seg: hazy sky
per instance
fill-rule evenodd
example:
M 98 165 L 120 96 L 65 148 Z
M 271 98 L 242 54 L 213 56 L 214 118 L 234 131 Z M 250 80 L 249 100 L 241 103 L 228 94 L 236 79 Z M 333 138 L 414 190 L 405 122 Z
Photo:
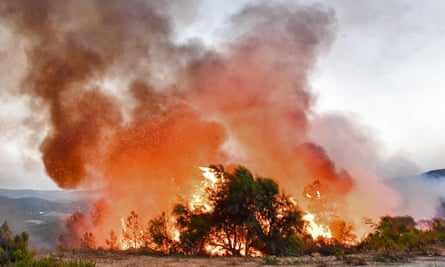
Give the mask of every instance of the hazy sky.
M 335 10 L 338 23 L 336 37 L 330 49 L 320 57 L 317 68 L 313 72 L 311 84 L 318 97 L 315 109 L 319 113 L 338 112 L 351 117 L 371 132 L 389 154 L 399 153 L 416 163 L 421 170 L 445 167 L 443 159 L 445 152 L 445 109 L 443 103 L 445 96 L 445 50 L 445 1 L 371 1 L 345 0 L 343 1 L 322 1 L 322 5 L 331 7 Z M 23 53 L 17 52 L 23 44 L 21 39 L 11 35 L 7 28 L 0 25 L 0 94 L 1 98 L 0 113 L 0 187 L 19 188 L 43 188 L 52 189 L 57 188 L 44 173 L 38 149 L 42 136 L 28 131 L 23 122 L 28 110 L 24 100 L 9 94 L 6 84 L 10 87 L 17 86 L 26 71 Z M 183 14 L 176 23 L 180 41 L 185 42 L 192 38 L 200 38 L 208 45 L 218 46 L 220 32 L 224 30 L 224 21 L 249 1 L 231 0 L 218 1 L 208 0 L 202 2 L 195 1 L 198 7 L 196 13 Z M 303 4 L 312 4 L 316 1 L 297 1 Z

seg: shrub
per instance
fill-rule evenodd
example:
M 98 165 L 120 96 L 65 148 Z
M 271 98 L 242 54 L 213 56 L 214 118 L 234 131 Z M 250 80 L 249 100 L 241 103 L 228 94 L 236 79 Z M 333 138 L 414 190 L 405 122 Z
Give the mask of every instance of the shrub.
M 264 256 L 262 260 L 262 264 L 267 265 L 278 265 L 279 263 L 279 261 L 277 257 L 272 255 L 268 255 Z

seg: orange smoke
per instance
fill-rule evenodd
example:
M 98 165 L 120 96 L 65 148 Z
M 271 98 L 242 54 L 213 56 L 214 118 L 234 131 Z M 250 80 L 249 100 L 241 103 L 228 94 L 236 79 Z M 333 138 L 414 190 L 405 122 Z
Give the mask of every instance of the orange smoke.
M 30 71 L 21 91 L 34 97 L 36 111 L 48 113 L 49 131 L 41 146 L 42 158 L 47 174 L 62 188 L 99 188 L 104 200 L 101 210 L 87 227 L 93 228 L 99 240 L 104 240 L 111 229 L 119 229 L 121 219 L 133 210 L 147 219 L 163 211 L 170 211 L 173 203 L 191 197 L 202 178 L 198 167 L 215 163 L 243 165 L 261 175 L 273 178 L 304 207 L 309 202 L 301 195 L 306 185 L 318 181 L 329 189 L 337 214 L 348 213 L 348 207 L 344 197 L 354 190 L 354 178 L 328 157 L 322 146 L 313 143 L 308 136 L 311 109 L 315 101 L 308 84 L 310 72 L 315 66 L 317 57 L 332 41 L 336 24 L 333 11 L 318 6 L 250 5 L 232 18 L 227 45 L 219 52 L 194 44 L 175 44 L 170 26 L 169 1 L 63 1 L 11 1 L 4 2 L 2 10 L 14 31 L 29 39 L 28 59 Z M 118 88 L 110 89 L 104 85 L 116 80 Z

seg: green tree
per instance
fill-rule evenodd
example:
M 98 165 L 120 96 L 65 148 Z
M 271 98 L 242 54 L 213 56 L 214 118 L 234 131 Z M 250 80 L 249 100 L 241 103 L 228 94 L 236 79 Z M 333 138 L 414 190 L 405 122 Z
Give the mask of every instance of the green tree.
M 231 255 L 249 254 L 251 248 L 262 251 L 264 253 L 276 255 L 297 254 L 301 243 L 297 235 L 302 231 L 303 221 L 299 209 L 283 194 L 279 194 L 278 184 L 271 179 L 259 177 L 255 178 L 249 170 L 243 167 L 238 167 L 231 173 L 224 173 L 224 181 L 215 193 L 210 196 L 214 207 L 213 216 L 216 233 L 220 233 L 219 240 L 219 245 L 229 251 Z
M 11 231 L 7 222 L 6 220 L 0 227 L 0 247 L 5 251 L 10 249 L 10 246 L 13 239 L 13 235 Z
M 180 234 L 179 236 L 180 240 L 179 245 L 179 249 L 186 254 L 191 255 L 197 255 L 206 253 L 205 248 L 205 244 L 210 241 L 210 237 L 212 226 L 212 213 L 204 212 L 198 209 L 194 211 L 189 210 L 188 208 L 181 204 L 177 204 L 174 208 L 173 212 L 176 222 L 176 226 Z
M 210 166 L 218 179 L 216 186 L 208 189 L 208 199 L 211 207 L 210 211 L 202 209 L 189 210 L 185 205 L 177 205 L 173 212 L 176 218 L 177 225 L 180 230 L 181 245 L 185 253 L 191 254 L 204 253 L 206 245 L 220 249 L 231 255 L 248 255 L 256 251 L 277 255 L 298 254 L 302 243 L 298 236 L 302 232 L 303 221 L 299 209 L 283 194 L 279 194 L 278 185 L 271 179 L 259 177 L 255 178 L 250 171 L 243 167 L 238 167 L 232 172 L 225 172 L 223 166 Z
M 375 226 L 375 231 L 366 238 L 362 244 L 364 249 L 374 251 L 378 257 L 387 260 L 399 261 L 404 259 L 407 257 L 412 255 L 419 250 L 419 244 L 420 231 L 415 228 L 415 222 L 413 218 L 408 216 L 396 217 L 385 216 L 380 219 L 380 223 Z
M 211 200 L 213 205 L 213 218 L 216 238 L 212 245 L 219 246 L 227 251 L 232 255 L 241 255 L 242 249 L 246 255 L 255 239 L 254 232 L 258 231 L 259 225 L 255 215 L 255 183 L 253 175 L 246 169 L 241 167 L 236 169 L 233 174 L 227 173 L 224 175 L 225 181 L 211 196 Z
M 27 232 L 23 232 L 19 235 L 15 235 L 14 238 L 7 222 L 5 221 L 0 227 L 0 266 L 7 266 L 13 263 L 33 258 L 33 252 L 28 250 L 29 236 Z

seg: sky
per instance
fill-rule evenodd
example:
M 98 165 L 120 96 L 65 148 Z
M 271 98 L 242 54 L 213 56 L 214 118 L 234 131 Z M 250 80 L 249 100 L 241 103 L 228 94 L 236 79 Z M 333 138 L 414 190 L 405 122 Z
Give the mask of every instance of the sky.
M 387 156 L 400 155 L 417 167 L 409 169 L 421 171 L 445 167 L 443 160 L 445 148 L 445 110 L 442 105 L 445 94 L 445 76 L 442 72 L 445 68 L 445 1 L 348 1 L 321 1 L 321 5 L 332 8 L 335 12 L 337 27 L 334 40 L 330 47 L 318 57 L 318 62 L 311 75 L 310 84 L 317 97 L 313 114 L 336 113 L 349 117 L 369 132 Z M 18 87 L 26 72 L 26 60 L 22 52 L 24 41 L 10 32 L 6 26 L 0 24 L 0 84 L 1 88 L 0 123 L 0 187 L 15 188 L 56 189 L 56 185 L 45 174 L 39 150 L 40 143 L 47 130 L 44 126 L 38 131 L 29 131 L 28 126 L 34 122 L 25 120 L 31 109 L 25 105 L 27 100 L 10 93 L 11 88 Z M 246 0 L 217 1 L 194 1 L 197 7 L 195 12 L 181 14 L 174 22 L 178 36 L 177 42 L 186 42 L 197 38 L 206 45 L 218 47 L 227 18 L 250 2 Z M 315 1 L 297 1 L 304 5 L 318 4 Z M 39 116 L 32 116 L 38 126 Z
M 338 22 L 338 29 L 333 45 L 320 59 L 311 81 L 314 90 L 318 96 L 316 107 L 317 112 L 337 112 L 349 116 L 369 129 L 385 148 L 388 154 L 402 154 L 417 164 L 420 170 L 444 168 L 445 134 L 445 110 L 442 105 L 445 94 L 445 76 L 443 72 L 445 65 L 445 21 L 443 15 L 445 11 L 445 2 L 441 1 L 339 1 L 330 0 L 326 1 L 295 1 L 304 4 L 320 4 L 334 9 Z M 218 39 L 218 25 L 223 22 L 223 17 L 229 15 L 248 1 L 207 1 L 201 8 L 202 20 L 197 21 L 188 34 L 199 33 L 209 44 Z

